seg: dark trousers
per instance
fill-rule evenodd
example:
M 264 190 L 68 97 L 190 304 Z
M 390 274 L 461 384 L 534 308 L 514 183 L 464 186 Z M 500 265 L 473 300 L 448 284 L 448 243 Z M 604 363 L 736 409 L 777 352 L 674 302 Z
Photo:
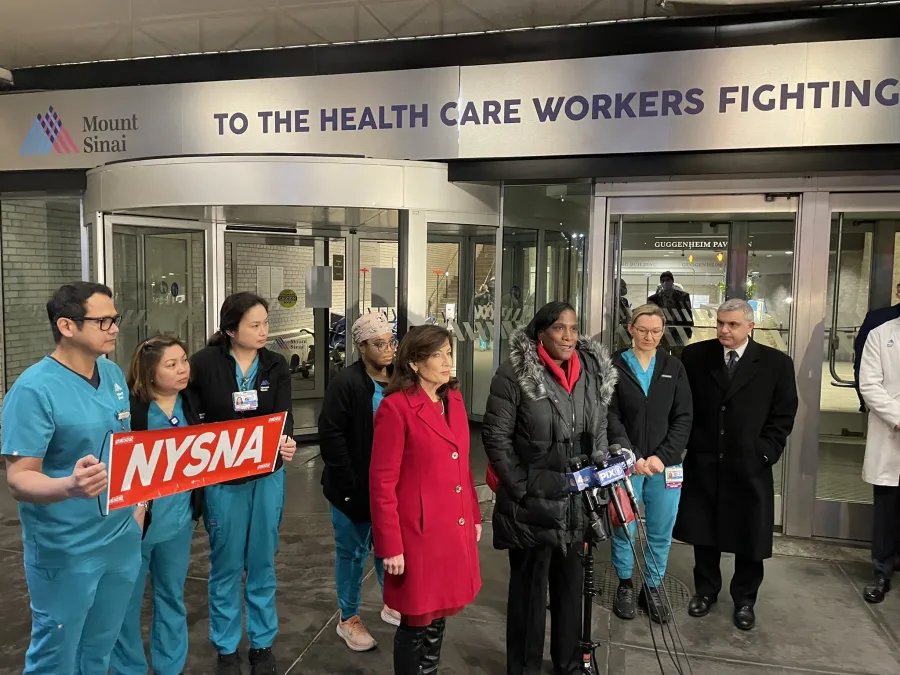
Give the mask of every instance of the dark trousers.
M 895 557 L 900 551 L 900 487 L 888 486 L 874 486 L 874 523 L 872 543 L 872 556 L 875 573 L 890 579 L 895 568 Z
M 570 546 L 565 554 L 558 548 L 543 547 L 523 550 L 509 550 L 510 576 L 507 616 L 507 675 L 538 675 L 543 672 L 543 655 L 545 638 L 546 602 L 549 584 L 551 625 L 550 648 L 552 661 L 557 674 L 579 674 L 582 661 L 579 648 L 584 571 L 579 553 L 584 545 L 580 543 Z
M 757 598 L 759 588 L 763 580 L 764 574 L 764 565 L 762 560 L 756 560 L 740 555 L 735 556 L 735 569 L 730 588 L 731 597 L 736 606 L 754 606 Z M 694 546 L 695 563 L 694 572 L 695 592 L 699 595 L 703 595 L 716 598 L 722 589 L 722 579 L 720 567 L 721 552 L 717 549 L 712 547 Z

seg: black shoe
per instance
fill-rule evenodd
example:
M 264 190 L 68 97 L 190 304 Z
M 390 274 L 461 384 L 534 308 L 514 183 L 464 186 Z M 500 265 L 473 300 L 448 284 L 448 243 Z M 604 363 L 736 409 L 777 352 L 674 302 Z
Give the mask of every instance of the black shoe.
M 631 580 L 623 581 L 620 580 L 619 586 L 617 590 L 613 606 L 613 611 L 616 616 L 624 620 L 633 620 L 636 616 L 635 592 Z
M 693 596 L 688 605 L 688 612 L 690 616 L 697 618 L 702 618 L 709 614 L 713 605 L 717 603 L 717 598 L 698 594 Z
M 651 620 L 659 624 L 669 623 L 670 614 L 661 597 L 658 588 L 644 585 L 640 593 L 638 600 L 639 606 L 650 616 Z
M 425 634 L 423 642 L 423 653 L 421 661 L 421 667 L 419 672 L 423 675 L 435 675 L 438 671 L 440 659 L 442 644 L 445 632 L 446 621 L 442 618 L 436 620 L 429 626 L 425 630 Z
M 251 665 L 251 675 L 277 675 L 276 662 L 271 648 L 265 648 L 261 649 L 250 649 L 248 657 Z
M 402 625 L 397 628 L 394 639 L 394 648 L 393 655 L 394 675 L 421 675 L 423 661 L 425 653 L 425 644 L 427 628 Z
M 235 652 L 231 654 L 219 654 L 217 658 L 217 675 L 242 675 L 239 652 Z
M 864 593 L 864 598 L 867 602 L 875 604 L 883 602 L 887 593 L 891 590 L 891 580 L 881 575 L 877 575 L 873 583 L 866 586 Z
M 733 619 L 734 624 L 739 630 L 750 631 L 755 625 L 755 615 L 753 607 L 747 605 L 743 605 L 735 608 Z

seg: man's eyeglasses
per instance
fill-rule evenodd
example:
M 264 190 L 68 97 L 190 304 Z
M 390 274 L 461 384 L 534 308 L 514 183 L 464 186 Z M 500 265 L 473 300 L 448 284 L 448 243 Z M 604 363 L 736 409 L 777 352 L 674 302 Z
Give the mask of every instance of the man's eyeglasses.
M 373 343 L 372 346 L 380 352 L 383 353 L 387 351 L 396 351 L 398 345 L 398 341 L 394 340 L 388 342 L 381 342 Z
M 122 320 L 122 315 L 116 315 L 111 317 L 65 317 L 76 322 L 96 322 L 101 331 L 109 331 L 113 325 L 118 326 Z

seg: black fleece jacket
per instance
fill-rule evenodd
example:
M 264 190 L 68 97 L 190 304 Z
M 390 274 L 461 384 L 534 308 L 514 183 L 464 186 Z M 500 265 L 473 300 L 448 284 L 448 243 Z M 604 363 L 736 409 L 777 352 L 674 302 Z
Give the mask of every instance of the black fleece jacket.
M 226 344 L 207 347 L 191 356 L 191 382 L 189 388 L 195 396 L 199 406 L 198 413 L 204 415 L 204 422 L 209 423 L 227 421 L 247 417 L 267 416 L 276 413 L 287 412 L 283 434 L 293 437 L 294 428 L 291 377 L 287 363 L 283 356 L 264 348 L 259 350 L 259 372 L 253 387 L 258 393 L 258 410 L 236 413 L 232 396 L 238 389 L 235 371 L 236 363 Z M 228 481 L 228 485 L 241 484 L 255 480 L 267 474 Z M 274 471 L 283 466 L 283 459 L 279 453 Z
M 681 362 L 658 347 L 649 392 L 646 396 L 635 375 L 623 356 L 627 350 L 623 349 L 613 354 L 613 363 L 620 373 L 608 411 L 608 435 L 610 444 L 617 444 L 633 450 L 637 458 L 648 458 L 655 455 L 667 466 L 681 464 L 691 431 L 693 412 L 692 396 L 686 372 Z

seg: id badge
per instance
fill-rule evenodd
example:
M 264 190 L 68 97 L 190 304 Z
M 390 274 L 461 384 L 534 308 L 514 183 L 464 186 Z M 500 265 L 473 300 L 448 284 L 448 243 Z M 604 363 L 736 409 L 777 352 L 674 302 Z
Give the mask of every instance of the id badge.
M 256 390 L 247 390 L 233 393 L 234 410 L 238 412 L 256 411 L 258 407 L 258 395 Z
M 683 467 L 679 465 L 680 466 L 674 466 L 666 467 L 665 471 L 666 489 L 677 489 L 682 487 L 683 481 Z

